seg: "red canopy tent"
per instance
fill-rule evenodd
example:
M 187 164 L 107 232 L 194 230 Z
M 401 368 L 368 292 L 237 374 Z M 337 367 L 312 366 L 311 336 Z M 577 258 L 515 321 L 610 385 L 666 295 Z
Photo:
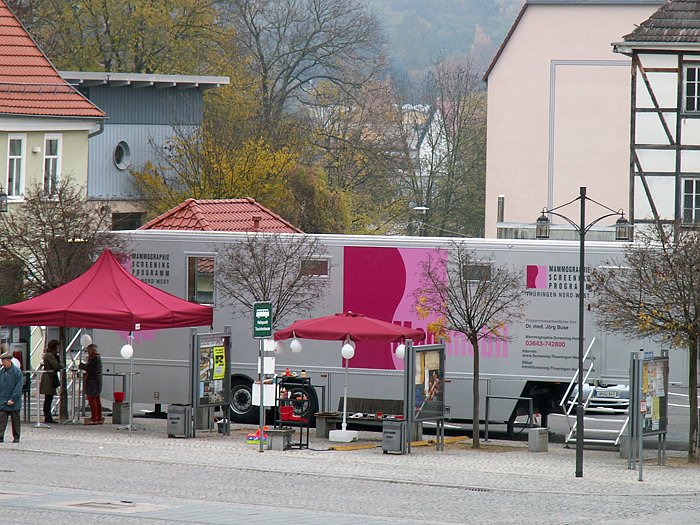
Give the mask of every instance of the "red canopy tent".
M 0 326 L 26 326 L 37 325 L 134 331 L 139 330 L 213 325 L 213 308 L 181 299 L 139 280 L 124 269 L 109 250 L 105 251 L 85 273 L 66 284 L 29 300 L 0 307 Z
M 294 337 L 319 340 L 338 340 L 343 341 L 348 338 L 355 342 L 394 342 L 409 339 L 420 341 L 425 338 L 424 330 L 411 328 L 391 323 L 352 312 L 342 312 L 334 315 L 305 320 L 296 321 L 291 325 L 274 333 L 274 340 L 282 340 Z

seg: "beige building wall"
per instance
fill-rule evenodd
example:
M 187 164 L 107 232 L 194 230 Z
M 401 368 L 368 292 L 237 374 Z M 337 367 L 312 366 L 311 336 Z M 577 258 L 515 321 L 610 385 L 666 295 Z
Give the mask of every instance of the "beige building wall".
M 534 223 L 543 206 L 551 208 L 577 198 L 580 186 L 587 186 L 590 197 L 616 209 L 629 207 L 630 95 L 630 59 L 612 52 L 611 43 L 618 41 L 658 9 L 659 3 L 651 5 L 528 5 L 510 38 L 488 76 L 488 110 L 485 237 L 496 237 L 498 195 L 505 195 L 504 223 Z M 561 210 L 575 220 L 578 216 L 578 206 Z M 592 219 L 602 214 L 591 204 L 588 213 Z
M 21 137 L 24 141 L 24 187 L 25 191 L 30 185 L 43 182 L 45 151 L 44 153 L 45 140 L 48 136 L 59 138 L 60 150 L 60 177 L 70 177 L 74 183 L 86 190 L 87 186 L 88 151 L 88 130 L 50 130 L 30 131 L 14 130 L 12 131 L 0 131 L 0 182 L 4 190 L 9 193 L 8 188 L 8 159 L 9 155 L 8 142 L 10 137 Z M 10 195 L 9 203 L 21 201 L 21 197 Z

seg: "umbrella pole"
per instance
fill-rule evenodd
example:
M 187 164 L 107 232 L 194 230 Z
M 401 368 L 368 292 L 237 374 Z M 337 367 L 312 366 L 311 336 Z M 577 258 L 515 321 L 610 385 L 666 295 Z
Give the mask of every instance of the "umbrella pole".
M 347 424 L 346 420 L 347 416 L 347 395 L 348 373 L 348 359 L 345 359 L 345 365 L 344 384 L 343 409 L 343 413 L 342 430 L 345 431 L 347 430 Z
M 345 374 L 343 402 L 343 409 L 342 430 L 331 430 L 329 433 L 329 441 L 338 442 L 350 442 L 358 439 L 358 431 L 347 431 L 347 392 L 348 374 L 349 360 L 345 358 Z

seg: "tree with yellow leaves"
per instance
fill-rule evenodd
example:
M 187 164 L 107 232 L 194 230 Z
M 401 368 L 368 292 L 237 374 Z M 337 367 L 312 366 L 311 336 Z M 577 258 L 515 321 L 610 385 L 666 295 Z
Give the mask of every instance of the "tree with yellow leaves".
M 688 462 L 700 461 L 697 450 L 698 430 L 697 377 L 698 347 L 700 343 L 700 231 L 677 228 L 675 237 L 673 228 L 660 226 L 649 231 L 637 232 L 636 242 L 628 247 L 623 258 L 612 261 L 592 273 L 591 280 L 595 298 L 592 304 L 597 314 L 598 323 L 607 329 L 620 332 L 632 338 L 646 336 L 674 348 L 687 348 L 689 359 L 688 391 L 690 405 L 688 447 Z
M 142 206 L 151 215 L 162 213 L 179 204 L 187 198 L 214 199 L 250 197 L 284 217 L 307 232 L 346 233 L 350 223 L 349 200 L 344 192 L 330 189 L 324 172 L 320 168 L 306 167 L 301 157 L 302 142 L 290 128 L 287 145 L 273 145 L 255 126 L 256 102 L 249 89 L 245 75 L 233 73 L 231 85 L 212 94 L 207 101 L 207 117 L 200 128 L 179 128 L 167 146 L 156 151 L 157 160 L 146 165 L 142 170 L 131 173 L 133 183 L 142 200 Z
M 23 23 L 59 69 L 90 71 L 107 71 L 137 73 L 166 73 L 211 74 L 210 63 L 218 58 L 217 45 L 223 39 L 217 0 L 70 0 L 34 0 L 29 4 L 20 0 L 8 0 L 9 7 L 21 13 Z
M 520 318 L 526 303 L 522 272 L 508 266 L 495 264 L 493 258 L 479 255 L 464 242 L 454 241 L 448 250 L 435 250 L 422 263 L 419 277 L 420 284 L 415 293 L 415 307 L 419 314 L 425 316 L 433 313 L 443 320 L 443 327 L 437 326 L 433 329 L 445 331 L 449 330 L 463 333 L 473 348 L 473 410 L 472 415 L 473 427 L 472 448 L 480 448 L 479 366 L 480 362 L 479 343 L 485 338 L 508 339 L 502 327 Z

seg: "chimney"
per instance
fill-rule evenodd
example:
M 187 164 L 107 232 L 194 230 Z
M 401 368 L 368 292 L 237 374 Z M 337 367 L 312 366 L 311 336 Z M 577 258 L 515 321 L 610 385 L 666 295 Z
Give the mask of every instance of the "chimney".
M 259 231 L 260 229 L 260 223 L 262 219 L 262 216 L 258 215 L 254 215 L 252 216 L 253 222 L 253 231 Z

